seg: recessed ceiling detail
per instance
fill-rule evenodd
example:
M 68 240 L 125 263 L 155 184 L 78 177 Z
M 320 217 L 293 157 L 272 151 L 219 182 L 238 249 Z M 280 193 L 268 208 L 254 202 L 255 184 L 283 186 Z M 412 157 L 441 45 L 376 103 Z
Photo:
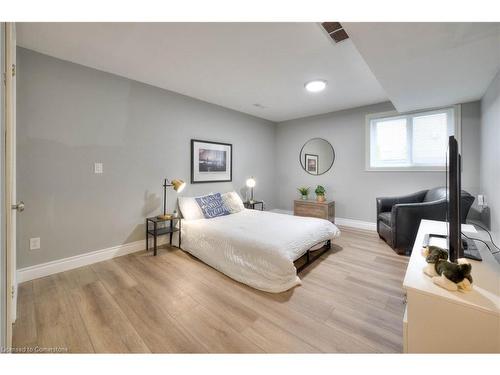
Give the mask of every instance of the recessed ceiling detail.
M 482 97 L 500 68 L 500 23 L 443 23 L 344 23 L 351 39 L 388 95 L 397 110 L 401 112 L 438 107 L 478 100 Z
M 346 40 L 332 48 L 331 42 L 318 23 L 17 23 L 17 39 L 20 46 L 62 59 L 128 78 L 276 122 L 387 101 L 386 94 L 350 40 Z M 325 90 L 319 95 L 306 95 L 303 84 L 319 77 L 325 80 L 332 89 Z
M 343 27 L 340 22 L 323 22 L 321 25 L 335 43 L 338 43 L 349 38 L 348 34 L 347 33 Z

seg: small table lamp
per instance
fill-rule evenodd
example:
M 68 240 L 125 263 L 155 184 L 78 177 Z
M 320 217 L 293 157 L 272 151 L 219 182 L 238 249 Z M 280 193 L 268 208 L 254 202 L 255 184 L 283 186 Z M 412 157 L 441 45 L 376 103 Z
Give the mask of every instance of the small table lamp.
M 166 220 L 171 218 L 172 216 L 171 214 L 167 214 L 166 209 L 167 211 L 167 190 L 166 192 L 167 187 L 173 187 L 174 190 L 178 193 L 179 193 L 185 188 L 186 184 L 185 182 L 179 179 L 174 179 L 169 182 L 168 181 L 165 177 L 163 187 L 164 191 L 163 204 L 163 215 L 158 215 L 157 218 L 160 219 Z
M 246 186 L 250 188 L 251 190 L 251 197 L 250 202 L 253 202 L 254 198 L 254 188 L 256 184 L 256 182 L 254 178 L 252 177 L 246 180 Z

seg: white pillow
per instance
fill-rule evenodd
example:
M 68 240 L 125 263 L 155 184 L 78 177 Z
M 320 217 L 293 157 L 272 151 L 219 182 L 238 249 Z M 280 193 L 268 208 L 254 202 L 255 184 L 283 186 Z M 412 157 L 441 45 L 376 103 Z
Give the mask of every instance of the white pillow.
M 238 194 L 234 191 L 230 191 L 232 192 L 222 193 L 222 198 L 226 207 L 230 212 L 232 214 L 239 212 L 243 210 L 244 210 L 244 205 L 242 200 Z
M 178 197 L 178 202 L 179 208 L 182 214 L 182 217 L 186 220 L 190 220 L 203 219 L 204 217 L 203 213 L 200 208 L 194 197 Z

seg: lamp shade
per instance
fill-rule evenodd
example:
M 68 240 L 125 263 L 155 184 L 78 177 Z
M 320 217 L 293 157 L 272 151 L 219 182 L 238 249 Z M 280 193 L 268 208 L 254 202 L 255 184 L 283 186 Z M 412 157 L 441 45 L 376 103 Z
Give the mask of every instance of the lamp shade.
M 256 183 L 255 179 L 252 177 L 246 180 L 246 186 L 250 188 L 251 188 L 255 187 Z
M 171 182 L 172 187 L 173 185 L 173 189 L 179 193 L 185 188 L 186 184 L 185 182 L 179 179 L 174 179 Z

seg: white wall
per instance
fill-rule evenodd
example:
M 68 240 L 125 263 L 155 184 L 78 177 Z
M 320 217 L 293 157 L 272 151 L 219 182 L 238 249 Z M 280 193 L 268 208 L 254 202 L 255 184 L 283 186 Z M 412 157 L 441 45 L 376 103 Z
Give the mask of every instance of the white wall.
M 325 186 L 328 199 L 336 200 L 336 217 L 372 222 L 376 220 L 375 198 L 379 196 L 388 196 L 405 194 L 438 186 L 445 186 L 445 172 L 385 172 L 365 171 L 365 116 L 371 114 L 394 110 L 392 104 L 389 102 L 279 123 L 276 134 L 278 206 L 282 209 L 289 210 L 293 209 L 293 200 L 298 198 L 297 186 L 308 186 L 313 188 L 319 184 Z M 464 164 L 463 173 L 463 188 L 474 194 L 478 191 L 479 174 L 478 169 L 479 153 L 479 102 L 462 104 L 462 139 Z M 300 167 L 298 155 L 303 144 L 312 137 L 320 137 L 329 141 L 335 149 L 336 158 L 332 169 L 324 175 L 314 176 L 308 174 Z
M 491 228 L 493 235 L 497 242 L 500 241 L 500 71 L 489 87 L 481 102 L 481 146 L 480 191 L 484 194 L 491 213 Z

